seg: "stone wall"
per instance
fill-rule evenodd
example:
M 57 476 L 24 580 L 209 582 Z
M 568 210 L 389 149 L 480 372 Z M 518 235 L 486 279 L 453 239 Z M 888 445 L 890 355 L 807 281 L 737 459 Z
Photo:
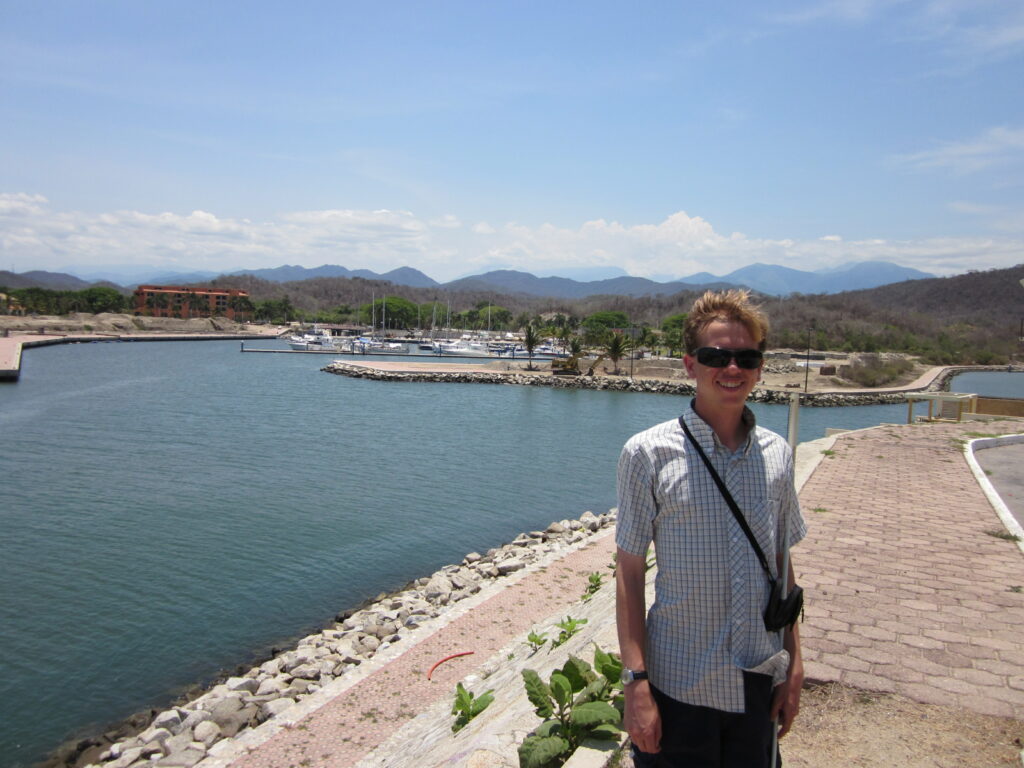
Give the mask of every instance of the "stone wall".
M 334 374 L 380 381 L 407 381 L 520 385 L 575 389 L 585 389 L 677 395 L 691 397 L 696 393 L 692 383 L 634 378 L 610 378 L 598 376 L 565 377 L 552 375 L 497 372 L 407 372 L 385 371 L 339 361 L 335 361 L 321 370 Z M 906 402 L 903 393 L 819 393 L 801 394 L 802 404 L 810 406 L 864 405 L 900 403 Z M 750 401 L 771 404 L 788 404 L 793 392 L 758 388 L 751 394 Z

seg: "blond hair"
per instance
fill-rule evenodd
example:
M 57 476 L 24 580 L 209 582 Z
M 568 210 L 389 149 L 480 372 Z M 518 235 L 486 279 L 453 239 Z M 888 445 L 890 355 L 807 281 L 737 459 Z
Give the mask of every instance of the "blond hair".
M 688 354 L 693 355 L 699 346 L 699 336 L 713 321 L 738 322 L 744 325 L 757 344 L 757 348 L 762 351 L 766 350 L 769 325 L 767 317 L 758 305 L 751 303 L 750 292 L 742 289 L 731 289 L 726 291 L 718 292 L 708 291 L 695 301 L 684 327 L 684 342 Z

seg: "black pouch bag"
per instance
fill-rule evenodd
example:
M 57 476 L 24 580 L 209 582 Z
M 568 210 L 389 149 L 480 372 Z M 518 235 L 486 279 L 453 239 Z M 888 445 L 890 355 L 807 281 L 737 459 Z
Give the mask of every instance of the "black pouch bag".
M 786 597 L 782 598 L 782 583 L 777 580 L 772 580 L 770 596 L 763 617 L 766 629 L 771 633 L 793 625 L 798 620 L 803 609 L 803 589 L 798 585 L 794 585 Z

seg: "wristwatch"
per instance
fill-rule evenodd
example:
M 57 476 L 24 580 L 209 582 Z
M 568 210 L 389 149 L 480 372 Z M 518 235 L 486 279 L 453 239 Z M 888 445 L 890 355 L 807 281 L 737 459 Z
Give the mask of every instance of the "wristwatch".
M 620 679 L 623 685 L 627 685 L 636 681 L 644 680 L 648 680 L 648 674 L 646 670 L 633 670 L 625 667 L 622 671 Z

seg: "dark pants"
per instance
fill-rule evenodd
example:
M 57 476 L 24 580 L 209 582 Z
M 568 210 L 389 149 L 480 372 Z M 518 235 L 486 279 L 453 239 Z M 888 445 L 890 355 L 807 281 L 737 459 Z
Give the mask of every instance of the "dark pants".
M 652 691 L 662 719 L 661 752 L 651 754 L 632 749 L 635 768 L 769 768 L 774 726 L 769 718 L 772 693 L 772 678 L 766 675 L 744 672 L 745 713 L 733 713 L 687 704 L 674 700 L 652 686 Z M 781 768 L 782 762 L 780 757 L 776 764 Z

